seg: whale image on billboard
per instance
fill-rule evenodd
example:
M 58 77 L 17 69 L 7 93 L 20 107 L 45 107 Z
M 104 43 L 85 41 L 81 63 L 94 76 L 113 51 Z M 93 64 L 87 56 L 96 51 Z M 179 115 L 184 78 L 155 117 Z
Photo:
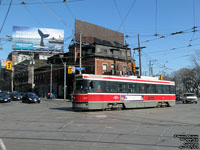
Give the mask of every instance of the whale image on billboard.
M 13 26 L 13 45 L 12 45 L 14 52 L 15 50 L 40 51 L 46 51 L 63 52 L 64 48 L 64 30 L 59 29 L 41 28 L 22 27 L 20 26 Z

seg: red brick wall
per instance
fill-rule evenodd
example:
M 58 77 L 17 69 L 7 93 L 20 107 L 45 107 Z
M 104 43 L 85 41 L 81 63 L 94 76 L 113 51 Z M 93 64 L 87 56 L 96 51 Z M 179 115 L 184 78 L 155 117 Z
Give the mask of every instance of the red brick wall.
M 114 60 L 105 59 L 97 58 L 95 60 L 95 74 L 100 75 L 102 75 L 103 69 L 102 71 L 103 67 L 102 69 L 103 64 L 107 64 L 107 72 L 110 72 L 111 70 L 111 64 L 114 64 Z M 127 63 L 122 61 L 116 61 L 116 64 L 119 64 L 119 70 L 117 71 L 123 71 L 123 66 L 127 66 Z M 131 69 L 131 63 L 128 64 L 130 71 Z

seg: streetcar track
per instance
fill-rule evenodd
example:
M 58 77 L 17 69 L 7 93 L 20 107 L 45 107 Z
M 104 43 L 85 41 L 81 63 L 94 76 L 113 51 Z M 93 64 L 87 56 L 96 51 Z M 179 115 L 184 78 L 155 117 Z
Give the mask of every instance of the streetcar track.
M 13 137 L 3 136 L 5 137 L 1 137 L 5 139 L 16 140 L 28 140 L 29 142 L 29 140 L 33 141 L 31 140 L 40 141 L 47 141 L 62 142 L 72 142 L 87 143 L 91 143 L 106 144 L 124 145 L 142 146 L 150 146 L 155 147 L 153 146 L 157 147 L 157 144 L 150 144 L 144 143 L 124 142 L 114 142 L 94 140 L 83 140 L 79 139 L 79 140 L 66 139 L 50 138 L 37 138 L 21 137 Z M 177 145 L 165 145 L 163 144 L 158 146 L 162 147 L 175 148 L 177 148 Z

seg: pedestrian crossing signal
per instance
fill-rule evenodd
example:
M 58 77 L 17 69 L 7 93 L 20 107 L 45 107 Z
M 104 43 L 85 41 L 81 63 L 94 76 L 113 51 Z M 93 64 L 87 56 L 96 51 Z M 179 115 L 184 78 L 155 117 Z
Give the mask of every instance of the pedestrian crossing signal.
M 8 70 L 12 70 L 12 62 L 10 61 L 6 61 L 6 69 Z

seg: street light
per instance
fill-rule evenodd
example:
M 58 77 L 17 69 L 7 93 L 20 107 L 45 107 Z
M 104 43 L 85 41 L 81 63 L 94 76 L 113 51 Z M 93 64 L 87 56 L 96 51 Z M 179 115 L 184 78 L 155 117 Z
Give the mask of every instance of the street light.
M 66 98 L 66 62 L 63 62 L 64 54 L 63 55 L 59 55 L 60 58 L 64 66 L 64 101 Z

